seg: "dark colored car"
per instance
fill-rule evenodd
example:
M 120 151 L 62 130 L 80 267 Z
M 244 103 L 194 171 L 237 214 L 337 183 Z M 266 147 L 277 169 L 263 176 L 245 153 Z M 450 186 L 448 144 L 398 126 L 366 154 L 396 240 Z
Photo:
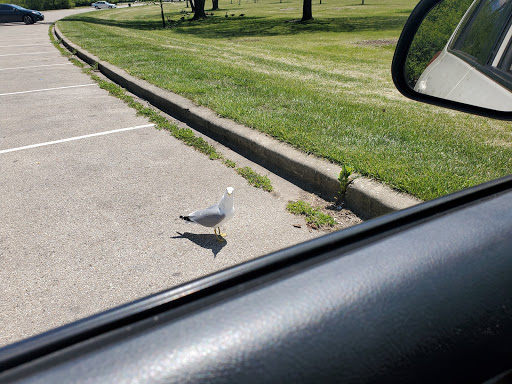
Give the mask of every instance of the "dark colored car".
M 38 21 L 44 20 L 44 16 L 41 12 L 34 10 L 29 10 L 24 8 L 17 5 L 9 4 L 0 4 L 0 22 L 23 22 L 26 24 L 32 24 Z

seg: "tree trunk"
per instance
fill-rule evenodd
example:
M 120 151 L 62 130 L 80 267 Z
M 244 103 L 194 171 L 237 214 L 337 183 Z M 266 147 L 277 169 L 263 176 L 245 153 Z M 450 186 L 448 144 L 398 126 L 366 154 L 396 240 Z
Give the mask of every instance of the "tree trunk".
M 219 0 L 212 0 L 212 10 L 218 10 L 218 6 Z
M 205 0 L 195 0 L 194 9 L 194 15 L 192 19 L 193 20 L 205 19 L 206 18 L 205 9 L 204 11 L 205 4 Z
M 303 16 L 301 20 L 302 21 L 304 21 L 313 20 L 312 11 L 312 0 L 303 0 Z
M 162 21 L 163 27 L 164 28 L 166 27 L 165 22 L 165 20 L 163 8 L 162 0 L 160 0 L 161 12 Z

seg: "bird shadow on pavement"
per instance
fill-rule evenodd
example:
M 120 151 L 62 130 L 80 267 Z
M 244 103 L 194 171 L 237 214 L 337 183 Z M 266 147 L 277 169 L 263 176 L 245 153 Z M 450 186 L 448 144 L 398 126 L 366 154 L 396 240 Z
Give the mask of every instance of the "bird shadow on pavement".
M 210 249 L 212 252 L 215 258 L 220 251 L 227 245 L 227 241 L 219 242 L 215 234 L 195 234 L 186 232 L 182 233 L 176 232 L 179 236 L 174 236 L 170 238 L 176 239 L 180 239 L 185 238 L 205 249 Z

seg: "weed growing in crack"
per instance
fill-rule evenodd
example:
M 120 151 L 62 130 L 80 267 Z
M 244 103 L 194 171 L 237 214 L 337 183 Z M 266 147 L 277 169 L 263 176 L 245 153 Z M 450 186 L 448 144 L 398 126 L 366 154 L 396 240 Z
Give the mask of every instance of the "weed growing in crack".
M 249 167 L 244 167 L 242 168 L 237 168 L 236 170 L 238 174 L 242 176 L 247 180 L 249 184 L 258 188 L 264 189 L 266 191 L 270 192 L 274 189 L 271 183 L 267 176 L 260 175 L 254 171 Z
M 233 161 L 225 158 L 224 157 L 223 162 L 227 167 L 232 168 L 236 168 L 236 163 Z
M 352 167 L 344 165 L 341 166 L 341 171 L 339 175 L 338 180 L 340 183 L 340 198 L 343 198 L 346 192 L 346 190 L 351 181 L 350 177 L 354 171 Z
M 336 223 L 333 217 L 329 215 L 322 213 L 319 208 L 314 208 L 306 202 L 300 200 L 295 202 L 289 202 L 287 206 L 287 210 L 293 214 L 297 215 L 301 215 L 305 216 L 305 220 L 309 226 L 316 229 L 323 227 L 334 227 Z

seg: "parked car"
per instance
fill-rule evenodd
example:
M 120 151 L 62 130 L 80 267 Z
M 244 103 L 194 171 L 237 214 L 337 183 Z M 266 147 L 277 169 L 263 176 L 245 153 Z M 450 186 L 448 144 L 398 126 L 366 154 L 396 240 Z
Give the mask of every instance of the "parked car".
M 465 103 L 505 111 L 512 111 L 512 74 L 511 70 L 512 58 L 512 49 L 510 44 L 512 37 L 512 25 L 502 22 L 509 20 L 512 15 L 512 2 L 503 0 L 475 0 L 453 33 L 443 50 L 434 57 L 419 78 L 414 88 L 417 92 Z M 468 92 L 468 86 L 479 91 Z M 486 37 L 482 37 L 483 31 L 487 32 Z
M 126 382 L 161 383 L 429 383 L 510 384 L 512 362 L 512 179 L 510 175 L 505 177 L 378 218 L 251 261 L 0 349 L 0 383 L 115 383 Z M 407 96 L 422 101 L 484 115 L 512 120 L 512 113 L 459 104 L 416 92 L 406 80 L 404 65 L 414 35 L 426 14 L 440 0 L 421 0 L 405 25 L 393 59 L 392 75 L 397 88 Z
M 2 3 L 0 6 L 0 22 L 23 22 L 26 24 L 32 24 L 38 21 L 44 20 L 44 14 L 36 10 L 29 10 L 17 5 L 10 4 L 6 4 Z
M 116 8 L 116 5 L 108 2 L 106 1 L 98 1 L 96 2 L 91 4 L 91 6 L 97 9 L 110 8 L 108 9 Z

